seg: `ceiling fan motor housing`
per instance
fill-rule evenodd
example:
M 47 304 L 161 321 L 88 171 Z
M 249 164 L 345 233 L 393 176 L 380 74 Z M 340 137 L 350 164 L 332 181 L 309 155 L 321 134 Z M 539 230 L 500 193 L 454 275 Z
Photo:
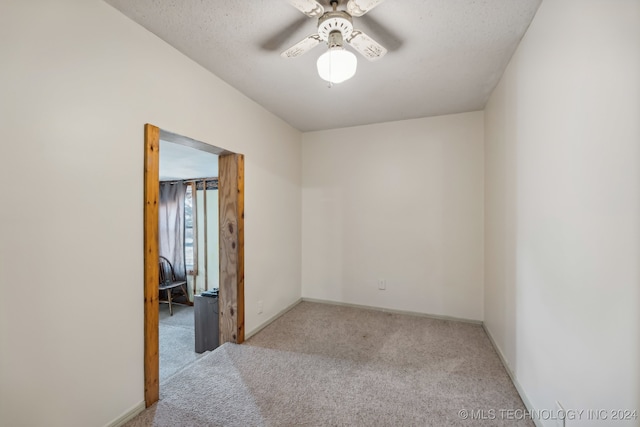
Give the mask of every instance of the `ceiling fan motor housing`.
M 338 43 L 342 46 L 342 39 L 345 39 L 349 37 L 353 31 L 352 17 L 347 12 L 343 11 L 331 11 L 325 13 L 319 18 L 318 25 L 318 34 L 322 40 L 328 43 L 330 48 L 332 45 L 332 38 L 334 43 Z M 337 33 L 341 35 L 339 43 L 336 36 L 337 35 L 331 36 L 332 33 Z

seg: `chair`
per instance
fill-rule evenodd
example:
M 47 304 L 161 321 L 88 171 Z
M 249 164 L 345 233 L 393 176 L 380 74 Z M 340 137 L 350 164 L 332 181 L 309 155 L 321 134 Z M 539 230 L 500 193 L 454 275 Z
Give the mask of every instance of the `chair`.
M 188 301 L 188 294 L 186 288 L 187 280 L 176 280 L 173 267 L 169 260 L 162 256 L 159 256 L 159 291 L 166 291 L 167 295 L 167 300 L 160 300 L 160 302 L 168 302 L 170 315 L 171 316 L 173 315 L 172 304 L 172 290 L 175 288 L 181 288 L 181 289 Z

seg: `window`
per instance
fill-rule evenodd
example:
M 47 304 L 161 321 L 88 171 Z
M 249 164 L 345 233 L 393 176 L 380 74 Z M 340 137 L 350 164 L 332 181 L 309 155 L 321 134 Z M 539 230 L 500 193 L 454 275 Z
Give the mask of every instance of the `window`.
M 194 245 L 194 235 L 193 194 L 193 185 L 188 185 L 186 189 L 185 202 L 185 241 L 184 245 L 185 255 L 185 265 L 188 274 L 194 270 L 194 260 L 195 256 Z

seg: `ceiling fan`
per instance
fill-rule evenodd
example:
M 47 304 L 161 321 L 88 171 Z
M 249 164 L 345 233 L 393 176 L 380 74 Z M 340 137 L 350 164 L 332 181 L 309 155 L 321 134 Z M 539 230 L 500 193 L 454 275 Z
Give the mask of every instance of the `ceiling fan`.
M 387 53 L 387 49 L 361 31 L 353 28 L 352 17 L 360 17 L 385 0 L 348 0 L 347 5 L 347 10 L 337 10 L 339 0 L 331 0 L 332 11 L 326 11 L 322 5 L 315 0 L 288 0 L 292 5 L 309 17 L 318 18 L 317 33 L 310 35 L 285 51 L 280 55 L 284 58 L 295 58 L 307 52 L 322 42 L 326 42 L 329 50 L 318 58 L 317 66 L 320 77 L 331 83 L 340 83 L 354 76 L 357 66 L 357 59 L 352 53 L 344 49 L 344 41 L 370 61 L 374 61 L 381 58 Z

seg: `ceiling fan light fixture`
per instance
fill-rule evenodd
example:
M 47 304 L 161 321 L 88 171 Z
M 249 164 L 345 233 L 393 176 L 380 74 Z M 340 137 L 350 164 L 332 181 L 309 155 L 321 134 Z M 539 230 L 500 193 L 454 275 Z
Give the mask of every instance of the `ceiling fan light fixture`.
M 335 84 L 343 82 L 351 78 L 355 75 L 357 67 L 357 58 L 352 52 L 348 51 L 341 47 L 335 47 L 330 49 L 319 57 L 317 61 L 317 67 L 319 75 L 325 81 Z

